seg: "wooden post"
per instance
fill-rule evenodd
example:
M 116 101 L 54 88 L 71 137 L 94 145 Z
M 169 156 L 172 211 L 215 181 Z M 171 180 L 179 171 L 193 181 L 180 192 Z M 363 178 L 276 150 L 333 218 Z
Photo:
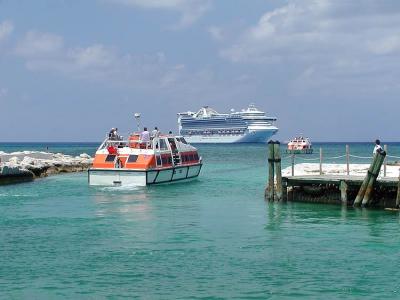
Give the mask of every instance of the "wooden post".
M 375 164 L 370 177 L 367 187 L 365 191 L 364 197 L 362 201 L 362 206 L 366 206 L 366 205 L 370 204 L 372 196 L 374 185 L 378 176 L 383 163 L 386 156 L 385 152 L 381 153 L 377 153 L 377 163 Z
M 399 170 L 399 176 L 398 187 L 396 201 L 396 208 L 399 208 L 400 204 L 400 168 Z
M 341 181 L 340 184 L 341 197 L 341 201 L 343 205 L 347 205 L 347 201 L 348 199 L 347 195 L 348 189 L 348 185 L 345 181 Z
M 346 145 L 346 157 L 347 171 L 347 175 L 350 175 L 350 156 L 349 145 Z
M 269 140 L 268 145 L 268 168 L 269 172 L 268 179 L 268 185 L 265 193 L 266 197 L 269 201 L 273 201 L 274 199 L 274 142 Z
M 291 164 L 292 170 L 291 168 L 292 174 L 290 175 L 294 176 L 294 172 L 295 160 L 295 155 L 296 154 L 292 153 L 291 158 Z
M 354 201 L 353 206 L 357 206 L 360 205 L 364 197 L 365 191 L 369 182 L 370 176 L 371 172 L 372 173 L 374 166 L 377 162 L 378 154 L 374 155 L 373 160 L 363 181 L 357 195 L 355 200 Z
M 321 146 L 319 150 L 320 152 L 320 166 L 319 167 L 320 171 L 320 175 L 322 175 L 322 160 L 323 156 L 322 154 L 322 150 Z
M 280 142 L 276 141 L 274 145 L 274 160 L 275 164 L 274 169 L 275 167 L 276 184 L 274 200 L 278 201 L 282 201 L 282 192 L 283 194 L 282 187 L 282 180 L 281 163 L 280 146 Z
M 282 199 L 283 201 L 287 201 L 288 199 L 288 185 L 287 178 L 284 178 L 282 182 L 282 192 L 283 196 Z
M 385 157 L 384 162 L 384 177 L 386 177 L 387 171 L 387 157 Z M 384 146 L 384 150 L 387 155 L 387 152 L 388 148 L 386 144 Z

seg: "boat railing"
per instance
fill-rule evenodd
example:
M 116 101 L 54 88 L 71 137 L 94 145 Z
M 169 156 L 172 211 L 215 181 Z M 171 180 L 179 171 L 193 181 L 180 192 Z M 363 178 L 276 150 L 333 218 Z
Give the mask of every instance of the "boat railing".
M 134 144 L 138 145 L 138 148 L 143 149 L 153 149 L 152 145 L 152 141 L 143 141 L 139 139 L 137 140 L 129 140 L 123 139 L 122 135 L 121 137 L 116 138 L 112 138 L 106 137 L 106 138 L 99 147 L 98 150 L 101 150 L 108 147 L 112 146 L 117 148 L 128 147 L 129 147 Z

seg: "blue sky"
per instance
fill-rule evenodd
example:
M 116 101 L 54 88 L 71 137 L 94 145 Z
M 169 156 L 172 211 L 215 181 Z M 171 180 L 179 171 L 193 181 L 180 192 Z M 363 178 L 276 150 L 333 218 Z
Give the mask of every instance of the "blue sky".
M 83 1 L 62 0 L 0 0 L 0 127 L 0 141 L 99 141 L 110 127 L 117 127 L 124 133 L 135 129 L 134 112 L 142 112 L 142 122 L 149 127 L 158 126 L 165 131 L 177 129 L 176 112 L 196 110 L 203 105 L 209 105 L 222 112 L 245 108 L 250 102 L 278 118 L 279 140 L 285 140 L 302 132 L 316 141 L 370 141 L 378 137 L 385 141 L 399 141 L 398 121 L 400 106 L 400 1 L 361 1 L 311 0 L 307 1 L 229 0 L 92 0 Z

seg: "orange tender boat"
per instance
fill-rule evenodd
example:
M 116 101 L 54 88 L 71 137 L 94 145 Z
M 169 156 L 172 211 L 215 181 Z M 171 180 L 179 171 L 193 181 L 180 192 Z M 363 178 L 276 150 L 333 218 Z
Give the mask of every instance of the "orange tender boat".
M 148 142 L 141 142 L 139 133 L 135 133 L 130 136 L 128 140 L 123 140 L 112 138 L 105 139 L 96 152 L 92 167 L 88 171 L 88 179 L 90 185 L 102 185 L 106 186 L 119 185 L 144 186 L 154 184 L 165 183 L 196 178 L 199 174 L 202 166 L 202 160 L 199 156 L 196 148 L 188 144 L 183 137 L 170 135 L 161 135 L 152 139 Z

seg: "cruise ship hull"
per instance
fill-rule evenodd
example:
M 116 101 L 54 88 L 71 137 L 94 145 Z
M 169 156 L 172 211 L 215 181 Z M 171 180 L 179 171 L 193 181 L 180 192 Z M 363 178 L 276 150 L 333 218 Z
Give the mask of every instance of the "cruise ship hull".
M 187 142 L 195 144 L 200 143 L 265 143 L 279 130 L 276 128 L 272 128 L 267 130 L 255 130 L 247 132 L 241 135 L 221 135 L 217 134 L 209 135 L 188 135 L 184 136 Z

